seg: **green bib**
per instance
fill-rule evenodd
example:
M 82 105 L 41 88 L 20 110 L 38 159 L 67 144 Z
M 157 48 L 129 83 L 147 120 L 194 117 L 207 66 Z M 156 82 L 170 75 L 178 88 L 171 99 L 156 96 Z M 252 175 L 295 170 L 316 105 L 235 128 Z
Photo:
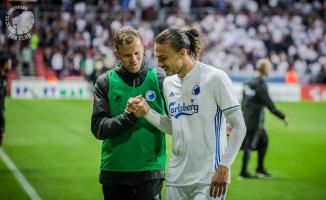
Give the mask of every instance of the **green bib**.
M 116 171 L 123 171 L 130 172 L 135 171 L 156 170 L 165 169 L 166 153 L 165 134 L 153 126 L 144 118 L 139 118 L 137 124 L 132 128 L 111 139 L 104 140 L 102 145 L 101 166 L 101 170 Z M 164 113 L 164 101 L 161 95 L 158 83 L 157 73 L 155 67 L 148 70 L 145 81 L 138 87 L 131 87 L 124 82 L 114 70 L 110 70 L 107 74 L 109 83 L 109 94 L 108 94 L 111 118 L 123 113 L 126 107 L 128 99 L 140 95 L 147 99 L 149 106 L 153 109 L 162 114 Z

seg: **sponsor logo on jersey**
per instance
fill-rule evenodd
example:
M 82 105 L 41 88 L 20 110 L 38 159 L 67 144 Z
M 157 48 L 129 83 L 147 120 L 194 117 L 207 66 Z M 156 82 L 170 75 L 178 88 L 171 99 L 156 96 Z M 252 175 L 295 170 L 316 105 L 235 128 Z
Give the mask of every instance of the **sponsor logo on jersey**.
M 192 115 L 199 112 L 199 105 L 195 104 L 194 105 L 192 100 L 192 104 L 187 105 L 186 103 L 180 103 L 172 102 L 169 104 L 169 108 L 170 116 L 173 117 L 178 118 L 183 115 L 188 116 Z
M 179 96 L 181 94 L 179 92 L 171 91 L 168 96 L 169 97 Z
M 200 86 L 199 85 L 195 85 L 192 90 L 192 94 L 195 95 L 199 95 L 200 93 Z
M 156 97 L 156 93 L 154 91 L 150 90 L 146 92 L 145 97 L 147 101 L 155 101 Z

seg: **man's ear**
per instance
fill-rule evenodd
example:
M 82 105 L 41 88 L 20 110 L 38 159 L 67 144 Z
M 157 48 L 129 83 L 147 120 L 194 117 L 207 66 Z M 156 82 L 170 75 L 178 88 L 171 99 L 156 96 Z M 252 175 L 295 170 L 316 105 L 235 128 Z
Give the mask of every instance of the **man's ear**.
M 118 51 L 116 50 L 114 50 L 114 54 L 117 59 L 120 59 L 120 55 Z
M 180 57 L 183 58 L 187 55 L 187 50 L 184 48 L 182 48 L 179 52 Z

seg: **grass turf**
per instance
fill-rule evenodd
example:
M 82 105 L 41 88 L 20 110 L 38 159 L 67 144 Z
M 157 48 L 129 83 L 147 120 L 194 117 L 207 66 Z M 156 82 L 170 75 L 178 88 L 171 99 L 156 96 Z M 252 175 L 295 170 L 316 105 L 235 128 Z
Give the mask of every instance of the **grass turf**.
M 92 108 L 90 101 L 59 100 L 18 100 L 6 99 L 6 133 L 3 148 L 17 166 L 43 199 L 102 199 L 101 190 L 98 181 L 101 142 L 96 140 L 90 132 L 90 117 Z M 237 180 L 241 161 L 242 153 L 240 153 L 232 168 L 232 177 L 227 198 L 232 200 L 279 199 L 289 200 L 312 199 L 324 199 L 326 195 L 326 173 L 324 165 L 326 164 L 326 121 L 324 116 L 326 112 L 326 103 L 278 103 L 279 108 L 287 114 L 290 122 L 289 127 L 284 127 L 281 121 L 267 112 L 266 127 L 270 140 L 270 144 L 266 160 L 266 165 L 269 171 L 273 174 L 273 178 L 269 180 Z M 0 159 L 0 199 L 29 199 L 10 172 Z M 249 169 L 254 173 L 257 157 L 253 152 Z M 171 146 L 170 136 L 168 139 L 168 152 L 170 152 Z

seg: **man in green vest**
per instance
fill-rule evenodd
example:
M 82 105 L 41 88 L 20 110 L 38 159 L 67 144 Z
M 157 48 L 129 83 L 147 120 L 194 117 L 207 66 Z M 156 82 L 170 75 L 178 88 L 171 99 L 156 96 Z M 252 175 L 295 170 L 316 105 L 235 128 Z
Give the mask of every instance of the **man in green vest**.
M 161 191 L 165 175 L 164 172 L 166 159 L 165 134 L 150 124 L 143 118 L 138 118 L 131 113 L 126 112 L 127 102 L 129 98 L 140 95 L 146 98 L 151 105 L 150 106 L 160 113 L 164 113 L 164 99 L 161 92 L 164 78 L 164 72 L 150 66 L 144 58 L 144 49 L 139 32 L 132 28 L 126 27 L 116 32 L 114 39 L 115 51 L 115 55 L 118 60 L 113 69 L 101 75 L 97 80 L 94 89 L 94 95 L 93 110 L 91 122 L 91 128 L 92 132 L 96 138 L 103 141 L 102 145 L 101 160 L 100 182 L 102 185 L 104 199 L 115 200 L 157 200 L 161 199 Z

